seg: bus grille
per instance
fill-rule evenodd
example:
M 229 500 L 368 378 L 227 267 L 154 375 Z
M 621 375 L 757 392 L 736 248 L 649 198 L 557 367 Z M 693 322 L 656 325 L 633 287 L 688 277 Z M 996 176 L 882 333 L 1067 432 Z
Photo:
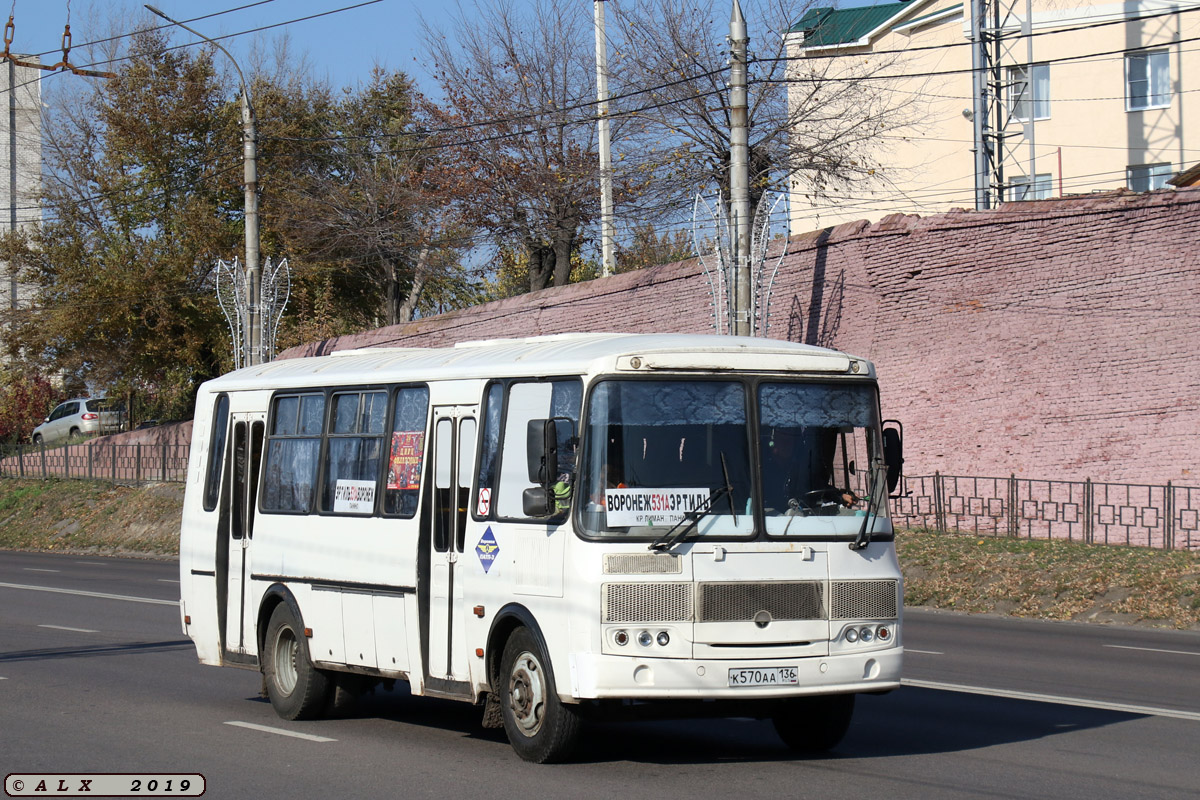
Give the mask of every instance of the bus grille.
M 813 620 L 826 618 L 823 600 L 823 583 L 816 581 L 800 582 L 765 582 L 699 583 L 698 622 L 750 621 L 761 611 L 767 612 L 772 620 Z
M 662 554 L 642 554 L 610 553 L 604 555 L 604 574 L 680 574 L 682 570 L 682 559 L 677 556 Z
M 683 622 L 692 620 L 693 610 L 692 583 L 611 583 L 605 585 L 603 617 L 605 622 L 615 623 L 634 622 Z
M 898 619 L 898 582 L 893 580 L 862 580 L 860 581 L 836 581 L 832 583 L 832 602 L 831 619 Z

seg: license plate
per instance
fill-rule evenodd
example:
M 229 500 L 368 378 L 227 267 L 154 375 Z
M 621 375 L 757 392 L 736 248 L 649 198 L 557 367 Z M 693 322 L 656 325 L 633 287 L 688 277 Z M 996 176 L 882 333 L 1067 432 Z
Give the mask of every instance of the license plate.
M 730 687 L 747 686 L 794 685 L 798 684 L 798 668 L 793 666 L 770 668 L 730 668 L 728 675 L 728 682 Z

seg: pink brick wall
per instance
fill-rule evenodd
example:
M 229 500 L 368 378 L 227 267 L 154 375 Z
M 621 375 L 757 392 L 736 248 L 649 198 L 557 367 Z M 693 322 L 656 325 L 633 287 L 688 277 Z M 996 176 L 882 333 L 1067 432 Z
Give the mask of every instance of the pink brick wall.
M 908 474 L 1007 475 L 1047 479 L 1200 484 L 1200 371 L 1193 357 L 1200 348 L 1200 189 L 1140 195 L 1128 193 L 1016 204 L 986 212 L 955 211 L 927 218 L 895 215 L 873 225 L 854 223 L 795 237 L 774 286 L 769 336 L 835 347 L 875 360 L 880 374 L 885 415 L 905 422 Z M 280 357 L 309 355 L 362 346 L 441 346 L 464 340 L 578 331 L 712 332 L 711 304 L 707 284 L 697 262 L 689 261 L 499 301 L 407 324 L 295 348 Z

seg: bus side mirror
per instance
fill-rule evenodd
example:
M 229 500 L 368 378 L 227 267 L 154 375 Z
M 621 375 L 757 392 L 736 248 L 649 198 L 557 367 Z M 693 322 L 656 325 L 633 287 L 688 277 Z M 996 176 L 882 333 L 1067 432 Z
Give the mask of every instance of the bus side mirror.
M 522 504 L 524 516 L 532 518 L 541 518 L 553 516 L 555 509 L 551 493 L 543 486 L 534 486 L 524 490 L 522 496 Z
M 903 459 L 903 432 L 901 422 L 894 420 L 884 421 L 884 426 L 893 425 L 897 427 L 884 427 L 882 433 L 884 461 L 887 469 L 886 477 L 889 494 L 894 494 L 902 476 Z
M 557 429 L 554 419 L 533 419 L 527 423 L 527 460 L 529 481 L 547 489 L 555 478 L 558 461 Z

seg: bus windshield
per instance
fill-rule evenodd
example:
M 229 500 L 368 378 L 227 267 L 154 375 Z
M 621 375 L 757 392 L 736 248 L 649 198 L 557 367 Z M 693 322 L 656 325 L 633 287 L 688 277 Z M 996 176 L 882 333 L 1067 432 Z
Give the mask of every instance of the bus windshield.
M 882 465 L 876 392 L 869 384 L 764 382 L 754 386 L 735 380 L 676 379 L 672 380 L 604 380 L 595 384 L 588 409 L 581 480 L 581 524 L 586 535 L 602 537 L 656 537 L 685 518 L 688 512 L 706 511 L 691 537 L 748 538 L 757 534 L 755 519 L 760 508 L 767 535 L 807 538 L 856 535 L 870 504 L 869 494 L 883 491 Z M 881 496 L 871 508 L 872 515 L 887 516 Z

